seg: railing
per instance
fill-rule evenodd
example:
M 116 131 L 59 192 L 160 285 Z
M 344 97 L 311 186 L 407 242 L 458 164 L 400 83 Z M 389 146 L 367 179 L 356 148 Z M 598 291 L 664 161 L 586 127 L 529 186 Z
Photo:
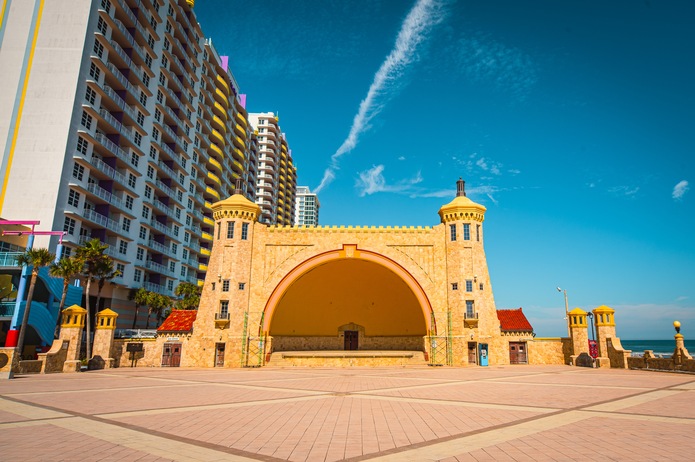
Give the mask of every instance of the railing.
M 122 148 L 109 139 L 101 132 L 97 132 L 95 137 L 99 143 L 105 147 L 113 154 L 128 164 L 131 160 Z
M 124 339 L 134 339 L 155 338 L 157 333 L 156 329 L 115 329 L 114 336 L 115 338 Z
M 90 209 L 85 209 L 83 212 L 83 216 L 88 219 L 96 223 L 113 231 L 120 233 L 120 229 L 117 222 L 109 218 Z
M 16 261 L 17 257 L 24 254 L 24 252 L 0 252 L 0 266 L 10 266 L 15 267 L 19 266 Z
M 230 319 L 230 315 L 227 311 L 227 313 L 215 313 L 215 320 L 228 320 Z
M 3 301 L 5 302 L 0 302 L 0 317 L 12 317 L 14 314 L 14 310 L 16 305 L 16 301 Z
M 87 187 L 88 191 L 106 201 L 122 209 L 124 208 L 122 200 L 94 183 L 89 183 Z
M 145 289 L 154 292 L 164 295 L 170 296 L 174 296 L 173 292 L 170 290 L 166 289 L 166 287 L 158 284 L 147 282 L 146 281 L 143 285 Z

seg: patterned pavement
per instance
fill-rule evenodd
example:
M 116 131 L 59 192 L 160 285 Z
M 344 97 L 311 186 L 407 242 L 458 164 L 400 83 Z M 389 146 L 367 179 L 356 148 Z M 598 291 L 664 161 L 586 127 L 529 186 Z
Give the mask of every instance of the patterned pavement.
M 0 382 L 0 452 L 2 460 L 45 461 L 321 461 L 356 460 L 401 461 L 478 461 L 627 460 L 631 461 L 692 460 L 695 449 L 695 375 L 657 372 L 575 368 L 567 366 L 501 366 L 497 367 L 445 368 L 412 367 L 331 369 L 311 368 L 275 368 L 228 370 L 126 368 L 71 374 L 27 375 Z

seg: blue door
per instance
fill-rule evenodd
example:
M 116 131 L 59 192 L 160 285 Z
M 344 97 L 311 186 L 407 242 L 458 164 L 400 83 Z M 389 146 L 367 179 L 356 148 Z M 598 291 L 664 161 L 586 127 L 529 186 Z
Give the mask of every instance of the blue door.
M 478 348 L 479 352 L 479 365 L 482 366 L 488 366 L 488 344 L 484 343 L 480 343 Z

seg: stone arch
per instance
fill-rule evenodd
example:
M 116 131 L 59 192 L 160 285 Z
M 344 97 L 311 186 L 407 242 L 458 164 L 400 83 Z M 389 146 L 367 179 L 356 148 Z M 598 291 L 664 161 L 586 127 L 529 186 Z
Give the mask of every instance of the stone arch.
M 372 262 L 387 268 L 403 280 L 414 295 L 422 311 L 427 333 L 436 335 L 436 324 L 432 315 L 433 311 L 428 296 L 417 279 L 407 270 L 396 261 L 379 253 L 363 249 L 358 249 L 356 245 L 343 245 L 342 249 L 331 250 L 312 256 L 295 267 L 284 276 L 272 292 L 264 308 L 264 314 L 262 324 L 260 328 L 262 333 L 268 334 L 274 312 L 283 296 L 296 280 L 311 270 L 323 264 L 348 258 L 352 258 Z

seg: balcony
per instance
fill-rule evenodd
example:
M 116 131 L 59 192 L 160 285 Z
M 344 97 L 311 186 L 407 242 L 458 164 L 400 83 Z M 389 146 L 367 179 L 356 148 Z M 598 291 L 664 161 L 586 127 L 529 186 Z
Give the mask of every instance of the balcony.
M 90 209 L 84 209 L 82 215 L 83 217 L 88 220 L 101 226 L 117 233 L 121 235 L 121 230 L 117 222 L 109 218 Z
M 477 328 L 478 326 L 479 319 L 478 318 L 478 313 L 476 312 L 474 313 L 464 313 L 464 327 L 469 328 Z
M 218 328 L 224 329 L 224 328 L 229 326 L 230 322 L 230 314 L 227 312 L 224 312 L 220 313 L 215 313 L 215 327 Z

